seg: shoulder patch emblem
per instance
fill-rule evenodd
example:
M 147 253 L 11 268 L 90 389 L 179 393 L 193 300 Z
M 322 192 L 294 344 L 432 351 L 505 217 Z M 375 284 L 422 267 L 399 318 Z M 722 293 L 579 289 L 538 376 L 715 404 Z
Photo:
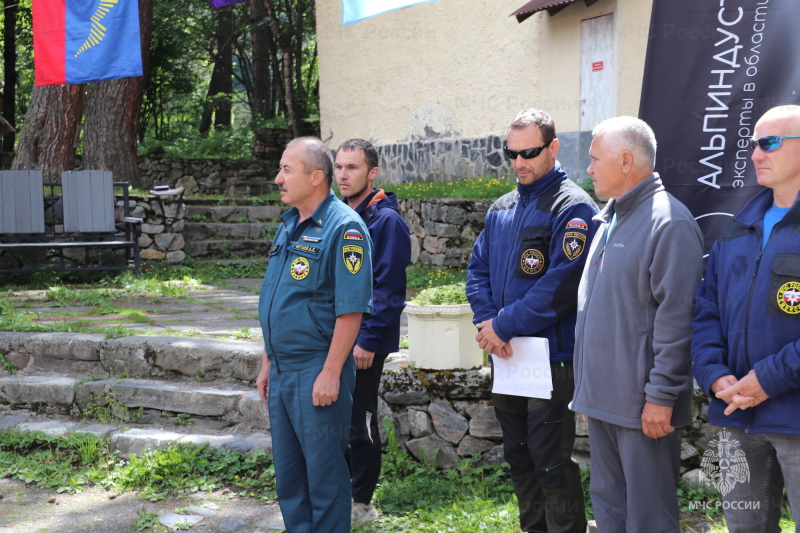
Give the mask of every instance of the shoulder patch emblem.
M 349 272 L 354 275 L 359 272 L 363 263 L 363 249 L 361 246 L 353 245 L 345 245 L 342 249 L 342 256 L 346 267 Z
M 784 284 L 778 289 L 777 298 L 777 303 L 781 310 L 790 315 L 797 315 L 800 311 L 800 282 L 792 281 Z
M 588 232 L 588 225 L 583 219 L 579 218 L 573 218 L 567 223 L 566 228 L 568 230 L 575 230 Z
M 294 260 L 293 260 L 290 266 L 290 273 L 292 278 L 296 280 L 303 280 L 309 275 L 310 271 L 310 265 L 308 260 L 304 257 L 298 257 Z
M 567 231 L 564 235 L 562 248 L 567 258 L 571 261 L 576 259 L 581 256 L 585 248 L 586 242 L 586 235 L 583 233 L 575 231 Z
M 538 274 L 544 267 L 544 263 L 545 263 L 543 254 L 538 249 L 528 249 L 521 255 L 521 264 L 520 266 L 523 272 L 530 275 Z
M 363 236 L 359 231 L 354 229 L 350 229 L 345 232 L 344 237 L 345 240 L 359 240 L 359 241 L 363 240 Z

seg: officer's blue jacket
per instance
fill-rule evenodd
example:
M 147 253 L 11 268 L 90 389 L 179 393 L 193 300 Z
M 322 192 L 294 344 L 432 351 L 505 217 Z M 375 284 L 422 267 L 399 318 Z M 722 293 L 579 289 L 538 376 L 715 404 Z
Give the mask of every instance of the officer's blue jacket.
M 392 193 L 385 193 L 382 189 L 376 188 L 355 210 L 367 225 L 373 246 L 373 311 L 371 315 L 365 315 L 356 344 L 365 350 L 380 354 L 388 354 L 399 351 L 400 318 L 405 305 L 406 287 L 406 266 L 410 263 L 411 247 L 409 227 L 398 210 L 397 197 Z
M 733 426 L 751 433 L 800 434 L 800 293 L 800 205 L 797 200 L 788 213 L 773 229 L 765 248 L 761 251 L 764 215 L 773 203 L 772 189 L 764 189 L 751 199 L 728 225 L 713 247 L 709 257 L 706 277 L 698 289 L 692 339 L 693 371 L 699 385 L 711 398 L 708 416 L 712 425 Z M 753 408 L 738 410 L 729 416 L 724 415 L 725 403 L 710 394 L 710 386 L 720 377 L 731 374 L 740 379 L 747 374 L 753 368 L 760 384 L 770 398 Z
M 585 254 L 599 224 L 592 220 L 598 209 L 586 192 L 569 180 L 557 162 L 552 170 L 530 185 L 517 184 L 517 188 L 496 200 L 489 209 L 483 230 L 476 241 L 468 269 L 467 294 L 477 323 L 493 318 L 493 330 L 505 342 L 516 336 L 535 336 L 548 338 L 552 362 L 571 361 L 574 351 L 577 292 L 585 260 Z
M 268 357 L 279 371 L 298 370 L 325 363 L 337 316 L 353 312 L 370 313 L 372 309 L 372 248 L 367 228 L 356 213 L 337 199 L 332 191 L 309 218 L 298 224 L 299 214 L 294 206 L 281 215 L 282 220 L 271 248 L 269 262 L 260 293 L 259 304 L 259 316 Z

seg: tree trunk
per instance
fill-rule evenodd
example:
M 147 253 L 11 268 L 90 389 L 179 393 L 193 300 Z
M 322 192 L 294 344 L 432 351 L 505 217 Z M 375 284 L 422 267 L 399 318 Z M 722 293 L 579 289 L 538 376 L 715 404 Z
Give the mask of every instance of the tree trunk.
M 45 182 L 58 182 L 62 171 L 73 169 L 79 125 L 83 110 L 84 98 L 84 85 L 67 85 L 37 87 L 33 89 L 25 121 L 12 169 L 42 169 Z
M 281 32 L 277 17 L 270 0 L 263 0 L 263 2 L 268 14 L 272 31 L 282 51 L 282 67 L 284 95 L 288 113 L 294 136 L 297 137 L 300 135 L 300 129 L 299 116 L 293 84 L 290 34 L 291 28 L 288 33 Z
M 253 120 L 259 117 L 268 118 L 273 118 L 275 114 L 271 93 L 270 63 L 272 55 L 271 36 L 268 27 L 265 23 L 267 15 L 262 0 L 251 0 L 250 4 L 251 10 L 251 21 L 253 26 L 252 37 L 253 100 L 251 112 Z
M 17 81 L 16 62 L 17 58 L 16 49 L 16 19 L 18 0 L 4 0 L 4 66 L 5 84 L 3 94 L 3 107 L 2 111 L 3 117 L 11 127 L 16 128 L 15 114 L 16 110 L 16 87 Z M 6 152 L 13 152 L 15 143 L 15 132 L 10 132 L 3 135 L 2 150 Z
M 199 129 L 200 133 L 206 133 L 210 130 L 213 114 L 215 130 L 221 127 L 229 127 L 231 123 L 231 110 L 232 104 L 231 99 L 233 91 L 233 80 L 232 75 L 233 67 L 232 56 L 233 22 L 230 10 L 218 10 L 217 15 L 217 29 L 216 34 L 217 52 L 214 58 L 214 66 L 209 84 L 206 101 Z
M 127 181 L 135 187 L 141 187 L 136 157 L 137 133 L 145 84 L 144 76 L 102 81 L 90 84 L 87 90 L 83 145 L 84 149 L 83 167 L 87 169 L 108 170 L 113 172 L 116 181 Z M 147 69 L 152 28 L 153 0 L 139 0 L 140 26 L 144 73 Z

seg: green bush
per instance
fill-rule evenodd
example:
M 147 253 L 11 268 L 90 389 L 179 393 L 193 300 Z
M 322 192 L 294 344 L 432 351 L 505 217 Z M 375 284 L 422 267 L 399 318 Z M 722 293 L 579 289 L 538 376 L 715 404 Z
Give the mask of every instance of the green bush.
M 450 284 L 426 289 L 422 290 L 417 297 L 411 302 L 419 305 L 441 305 L 464 304 L 468 303 L 465 286 L 465 282 Z

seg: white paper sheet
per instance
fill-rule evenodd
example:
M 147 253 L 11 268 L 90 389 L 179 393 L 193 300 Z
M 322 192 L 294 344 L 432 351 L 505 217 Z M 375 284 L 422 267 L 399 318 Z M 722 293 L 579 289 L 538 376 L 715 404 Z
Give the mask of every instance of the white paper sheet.
M 552 379 L 550 367 L 550 356 L 548 340 L 544 338 L 534 337 L 516 337 L 509 340 L 514 355 L 505 361 L 493 353 L 494 377 L 492 392 L 511 395 L 548 399 L 552 398 Z

